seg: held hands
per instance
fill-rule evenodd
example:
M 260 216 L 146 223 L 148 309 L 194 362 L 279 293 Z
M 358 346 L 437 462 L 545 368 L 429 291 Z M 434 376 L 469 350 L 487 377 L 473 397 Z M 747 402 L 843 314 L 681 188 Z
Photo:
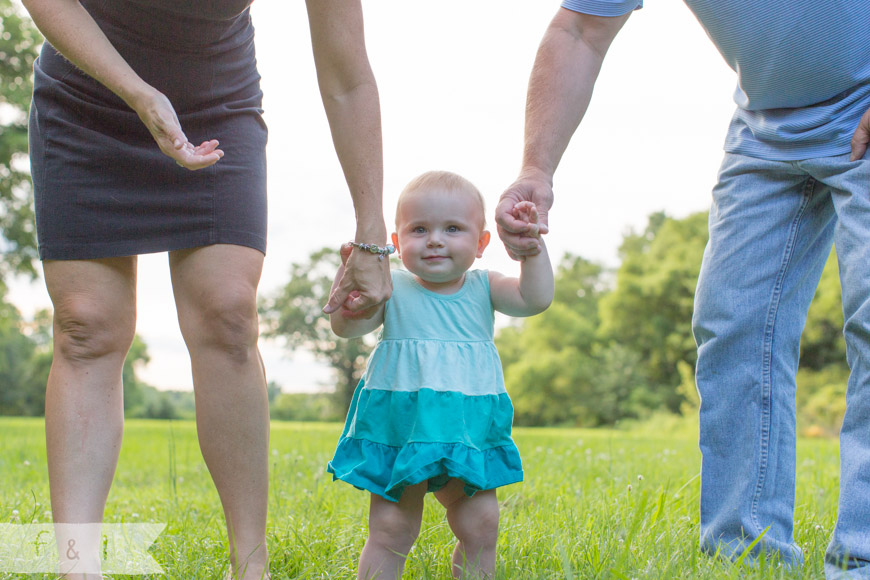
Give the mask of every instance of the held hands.
M 515 219 L 528 225 L 528 229 L 524 236 L 532 237 L 540 239 L 542 233 L 539 221 L 539 216 L 536 205 L 530 201 L 524 201 L 515 205 L 511 212 L 512 215 Z
M 174 109 L 168 99 L 162 94 L 155 90 L 145 101 L 142 105 L 134 108 L 163 153 L 174 160 L 177 164 L 190 170 L 195 170 L 205 168 L 215 164 L 223 157 L 224 152 L 217 148 L 220 143 L 216 140 L 205 141 L 197 147 L 190 143 L 182 130 Z
M 527 256 L 538 255 L 541 251 L 540 236 L 549 232 L 547 220 L 548 213 L 553 201 L 553 193 L 549 180 L 541 176 L 522 176 L 503 193 L 496 208 L 496 220 L 498 234 L 511 258 L 521 261 Z
M 342 264 L 340 278 L 334 287 L 328 303 L 323 309 L 323 313 L 330 314 L 340 311 L 341 316 L 350 319 L 366 319 L 371 317 L 378 311 L 378 307 L 390 297 L 392 289 L 388 258 L 382 259 L 372 253 L 354 250 L 350 243 L 341 245 L 340 253 Z
M 855 161 L 861 159 L 864 155 L 870 142 L 870 109 L 861 118 L 851 141 L 851 153 L 850 160 Z

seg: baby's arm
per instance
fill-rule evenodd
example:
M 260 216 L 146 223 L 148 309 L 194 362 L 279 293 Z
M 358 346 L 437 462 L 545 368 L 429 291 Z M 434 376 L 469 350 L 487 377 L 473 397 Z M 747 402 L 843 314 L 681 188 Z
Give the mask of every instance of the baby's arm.
M 362 336 L 376 329 L 383 323 L 384 317 L 385 303 L 381 303 L 371 318 L 348 318 L 344 317 L 345 308 L 343 307 L 329 315 L 332 330 L 338 336 L 344 338 L 354 338 Z M 342 263 L 335 276 L 330 294 L 332 294 L 343 275 L 346 262 L 353 248 L 348 244 L 343 244 L 340 251 Z M 358 292 L 352 291 L 348 299 L 353 299 Z
M 508 277 L 496 272 L 489 272 L 492 303 L 495 309 L 508 315 L 522 317 L 537 314 L 547 309 L 552 301 L 554 293 L 554 277 L 546 246 L 535 228 L 542 252 L 533 256 L 527 256 L 520 262 L 521 270 L 519 278 Z M 514 218 L 536 224 L 538 219 L 537 210 L 533 203 L 525 201 L 517 204 L 513 209 Z

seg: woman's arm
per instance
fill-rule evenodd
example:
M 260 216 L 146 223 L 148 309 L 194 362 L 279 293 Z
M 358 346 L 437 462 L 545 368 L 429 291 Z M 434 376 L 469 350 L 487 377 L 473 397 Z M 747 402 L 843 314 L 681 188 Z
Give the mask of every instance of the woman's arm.
M 521 263 L 520 278 L 507 277 L 497 272 L 490 272 L 489 276 L 492 302 L 495 309 L 511 316 L 524 317 L 540 313 L 547 309 L 551 303 L 554 295 L 554 277 L 546 246 L 539 232 L 539 218 L 535 206 L 530 202 L 521 202 L 515 206 L 511 217 L 530 226 L 529 230 L 538 240 L 540 250 L 538 254 L 524 257 Z
M 190 169 L 198 169 L 212 165 L 223 156 L 223 152 L 217 149 L 217 140 L 208 141 L 196 147 L 188 141 L 181 128 L 172 105 L 164 95 L 142 80 L 117 51 L 90 15 L 77 0 L 22 0 L 38 28 L 53 47 L 72 63 L 113 92 L 135 111 L 149 130 L 162 151 L 181 165 Z
M 367 57 L 360 0 L 307 0 L 307 4 L 314 56 L 320 90 L 336 150 L 352 197 L 357 223 L 354 241 L 382 246 L 387 238 L 382 206 L 383 172 L 382 137 L 378 88 Z M 324 310 L 329 314 L 344 306 L 352 316 L 371 316 L 390 295 L 391 287 L 388 262 L 372 254 L 356 251 L 350 257 L 343 275 Z M 359 294 L 350 297 L 352 289 Z

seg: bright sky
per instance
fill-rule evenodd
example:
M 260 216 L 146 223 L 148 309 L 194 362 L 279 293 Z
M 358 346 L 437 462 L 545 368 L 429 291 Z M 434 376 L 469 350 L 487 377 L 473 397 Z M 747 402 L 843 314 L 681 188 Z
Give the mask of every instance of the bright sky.
M 617 248 L 627 227 L 642 228 L 651 212 L 663 210 L 677 217 L 708 208 L 728 122 L 732 113 L 735 78 L 684 4 L 675 2 L 654 2 L 632 16 L 608 54 L 588 113 L 555 175 L 555 199 L 547 241 L 554 263 L 567 251 L 615 266 Z M 397 194 L 411 177 L 430 169 L 450 169 L 472 180 L 485 195 L 490 215 L 499 195 L 516 177 L 520 159 L 526 86 L 539 40 L 558 7 L 558 1 L 504 0 L 498 3 L 444 0 L 436 6 L 416 0 L 364 1 L 368 53 L 379 84 L 383 121 L 385 169 L 385 211 L 390 228 Z M 267 295 L 287 281 L 290 264 L 305 260 L 311 251 L 327 245 L 336 248 L 354 233 L 352 205 L 332 144 L 316 84 L 304 3 L 259 0 L 252 7 L 270 140 L 268 147 L 269 215 L 269 247 L 260 288 Z M 145 381 L 163 389 L 192 389 L 189 361 L 177 324 L 165 253 L 139 257 L 139 329 L 153 360 L 140 374 Z M 329 371 L 302 354 L 290 360 L 278 344 L 260 341 L 268 376 L 288 391 L 313 391 L 329 381 Z M 43 283 L 13 285 L 11 299 L 29 317 L 36 308 L 51 306 Z M 495 242 L 476 266 L 515 274 L 519 269 Z

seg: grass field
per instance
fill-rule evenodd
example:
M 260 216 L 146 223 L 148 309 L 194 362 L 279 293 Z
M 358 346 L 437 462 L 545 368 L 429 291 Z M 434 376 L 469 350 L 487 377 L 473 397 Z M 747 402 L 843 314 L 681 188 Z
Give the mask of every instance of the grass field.
M 510 579 L 822 578 L 823 554 L 835 519 L 838 463 L 837 442 L 826 440 L 800 440 L 798 452 L 798 488 L 795 535 L 807 558 L 802 571 L 783 570 L 773 562 L 733 565 L 702 556 L 697 548 L 700 457 L 693 428 L 677 431 L 648 428 L 623 430 L 515 429 L 515 438 L 524 459 L 525 482 L 499 490 L 502 513 L 497 578 Z M 106 511 L 107 523 L 167 523 L 152 551 L 169 578 L 212 580 L 222 578 L 227 569 L 222 516 L 217 496 L 199 451 L 194 423 L 128 420 L 118 471 Z M 340 482 L 334 484 L 324 470 L 342 426 L 336 424 L 272 423 L 268 538 L 273 578 L 354 578 L 356 561 L 366 536 L 367 494 Z M 0 523 L 49 523 L 49 499 L 42 420 L 0 417 Z M 454 544 L 439 504 L 427 497 L 422 533 L 407 562 L 405 578 L 449 578 L 448 558 Z

